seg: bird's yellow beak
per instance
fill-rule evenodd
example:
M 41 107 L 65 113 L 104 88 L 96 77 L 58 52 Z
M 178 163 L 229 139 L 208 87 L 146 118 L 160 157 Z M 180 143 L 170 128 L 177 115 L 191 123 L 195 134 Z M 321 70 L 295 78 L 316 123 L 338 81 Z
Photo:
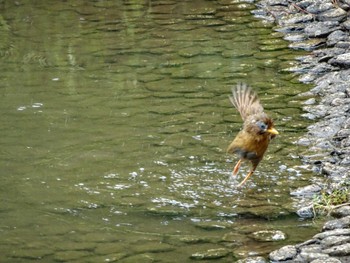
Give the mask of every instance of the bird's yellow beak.
M 276 135 L 280 133 L 274 128 L 271 128 L 267 130 L 268 133 Z

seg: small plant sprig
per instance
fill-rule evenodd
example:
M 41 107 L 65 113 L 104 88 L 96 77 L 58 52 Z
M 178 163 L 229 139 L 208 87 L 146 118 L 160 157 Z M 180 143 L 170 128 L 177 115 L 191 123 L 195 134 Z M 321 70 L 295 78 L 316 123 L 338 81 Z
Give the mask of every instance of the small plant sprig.
M 331 212 L 335 209 L 342 206 L 349 205 L 350 205 L 350 193 L 349 186 L 346 182 L 346 184 L 342 184 L 340 188 L 332 190 L 333 191 L 322 191 L 320 195 L 314 197 L 313 200 L 313 205 L 314 215 L 318 214 L 325 215 L 330 215 Z

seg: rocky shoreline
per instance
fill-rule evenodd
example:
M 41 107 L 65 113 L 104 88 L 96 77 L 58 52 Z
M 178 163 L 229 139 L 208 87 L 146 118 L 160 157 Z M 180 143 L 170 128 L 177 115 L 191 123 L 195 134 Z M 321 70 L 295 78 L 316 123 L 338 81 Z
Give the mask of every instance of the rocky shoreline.
M 296 143 L 308 147 L 309 151 L 306 155 L 301 156 L 302 160 L 319 173 L 326 177 L 323 183 L 318 182 L 300 189 L 294 193 L 308 195 L 312 192 L 318 193 L 335 191 L 342 189 L 348 196 L 350 184 L 350 68 L 350 0 L 262 0 L 257 4 L 258 9 L 253 11 L 254 16 L 277 23 L 275 30 L 283 33 L 285 40 L 290 41 L 289 48 L 310 51 L 309 55 L 298 57 L 299 65 L 289 70 L 300 74 L 299 81 L 306 83 L 311 83 L 315 86 L 308 92 L 300 95 L 305 97 L 304 108 L 305 112 L 304 117 L 314 120 L 314 124 L 308 127 L 308 133 Z M 333 210 L 331 214 L 335 219 L 327 222 L 320 233 L 309 240 L 297 245 L 288 245 L 270 253 L 268 262 L 304 262 L 321 263 L 350 262 L 350 205 L 344 205 Z M 300 217 L 314 217 L 312 206 L 302 206 L 297 212 Z M 267 262 L 260 257 L 247 259 L 241 262 Z

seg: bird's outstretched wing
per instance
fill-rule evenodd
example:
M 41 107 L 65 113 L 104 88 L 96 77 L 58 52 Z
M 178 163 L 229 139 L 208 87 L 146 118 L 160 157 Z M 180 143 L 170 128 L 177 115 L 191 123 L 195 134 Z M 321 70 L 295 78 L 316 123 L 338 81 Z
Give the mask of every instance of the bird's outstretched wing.
M 243 83 L 239 83 L 235 88 L 232 88 L 232 94 L 229 98 L 231 102 L 239 112 L 244 122 L 248 116 L 255 114 L 262 113 L 264 110 L 257 95 L 247 84 Z

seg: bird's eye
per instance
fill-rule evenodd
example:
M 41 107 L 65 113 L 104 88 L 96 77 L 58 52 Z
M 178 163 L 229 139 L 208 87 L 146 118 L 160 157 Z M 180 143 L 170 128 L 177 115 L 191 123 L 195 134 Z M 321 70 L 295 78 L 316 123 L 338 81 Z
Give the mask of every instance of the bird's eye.
M 259 130 L 266 131 L 268 126 L 267 125 L 267 124 L 261 121 L 259 121 L 255 124 L 257 124 L 257 126 L 261 129 Z

